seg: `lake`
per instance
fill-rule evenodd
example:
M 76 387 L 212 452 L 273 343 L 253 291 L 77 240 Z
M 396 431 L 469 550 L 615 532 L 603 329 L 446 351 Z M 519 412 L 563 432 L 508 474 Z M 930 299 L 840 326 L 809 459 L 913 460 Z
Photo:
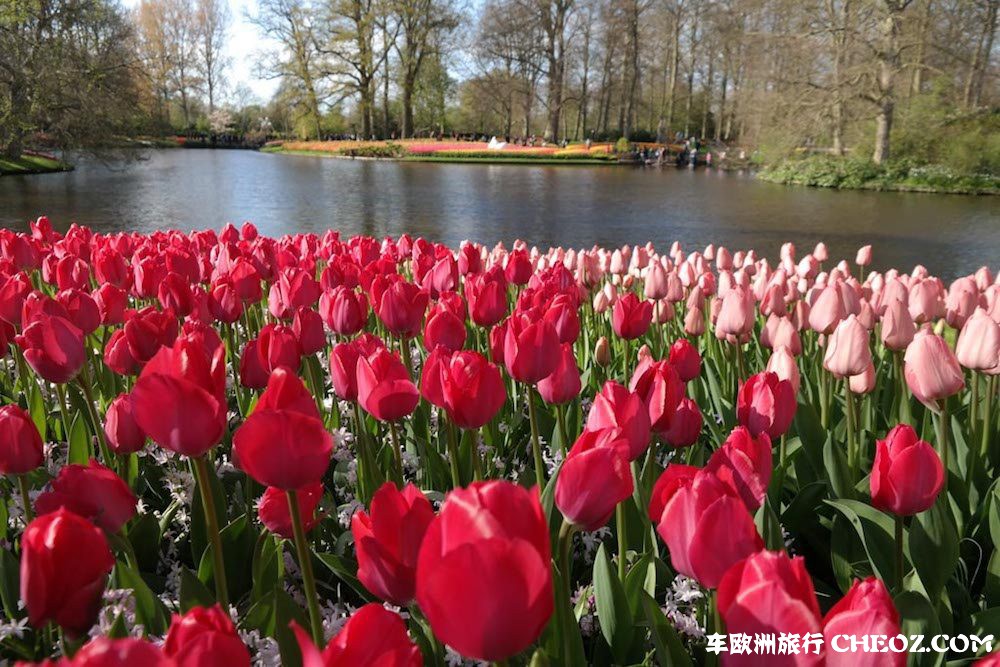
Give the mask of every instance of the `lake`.
M 831 257 L 853 259 L 857 246 L 872 243 L 875 268 L 897 267 L 908 271 L 918 262 L 947 279 L 985 265 L 1000 269 L 1000 200 L 994 197 L 834 191 L 762 183 L 747 175 L 705 170 L 611 166 L 543 166 L 383 162 L 265 154 L 243 150 L 151 150 L 144 160 L 121 167 L 83 159 L 72 173 L 0 178 L 0 225 L 26 229 L 26 221 L 45 213 L 59 229 L 75 221 L 101 231 L 205 228 L 251 220 L 267 235 L 339 229 L 343 234 L 396 235 L 405 232 L 452 244 L 467 238 L 488 244 L 520 238 L 540 246 L 590 247 L 652 242 L 665 250 L 675 239 L 691 250 L 713 242 L 735 249 L 752 247 L 774 258 L 782 241 L 794 241 L 803 252 L 822 239 L 829 245 Z

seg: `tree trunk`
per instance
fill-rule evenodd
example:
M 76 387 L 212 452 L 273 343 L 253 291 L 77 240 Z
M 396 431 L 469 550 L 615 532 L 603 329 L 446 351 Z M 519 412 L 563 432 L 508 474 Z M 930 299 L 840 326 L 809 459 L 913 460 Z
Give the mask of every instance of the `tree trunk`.
M 900 58 L 899 37 L 902 15 L 910 0 L 884 0 L 886 14 L 880 22 L 881 42 L 878 59 L 878 91 L 875 139 L 875 145 L 872 159 L 877 164 L 883 164 L 890 159 L 890 140 L 895 104 L 895 95 L 894 82 L 899 69 Z

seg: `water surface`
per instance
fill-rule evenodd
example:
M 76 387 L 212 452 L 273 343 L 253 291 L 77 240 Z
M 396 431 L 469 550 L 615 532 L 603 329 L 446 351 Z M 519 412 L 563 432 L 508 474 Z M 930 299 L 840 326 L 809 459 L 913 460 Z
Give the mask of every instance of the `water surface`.
M 1000 200 L 994 197 L 835 191 L 767 184 L 743 175 L 704 170 L 603 166 L 541 166 L 382 162 L 265 154 L 247 151 L 173 149 L 149 152 L 144 160 L 119 169 L 84 159 L 72 173 L 0 178 L 0 225 L 23 229 L 27 220 L 46 213 L 60 229 L 75 221 L 101 231 L 218 228 L 226 221 L 252 220 L 268 235 L 336 228 L 344 234 L 394 235 L 406 232 L 453 244 L 467 238 L 490 244 L 521 238 L 537 246 L 613 246 L 650 240 L 663 249 L 676 239 L 691 249 L 719 242 L 733 249 L 752 247 L 774 258 L 781 243 L 791 239 L 803 250 L 824 239 L 833 257 L 853 259 L 857 246 L 873 243 L 877 268 L 895 266 L 908 270 L 919 263 L 948 279 L 986 264 L 1000 269 Z

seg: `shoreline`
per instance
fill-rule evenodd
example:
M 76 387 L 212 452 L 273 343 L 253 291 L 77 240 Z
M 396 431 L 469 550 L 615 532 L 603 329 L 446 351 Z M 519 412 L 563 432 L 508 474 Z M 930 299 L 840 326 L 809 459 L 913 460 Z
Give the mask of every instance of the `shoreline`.
M 328 151 L 317 150 L 287 149 L 280 147 L 263 147 L 258 152 L 270 154 L 328 158 L 359 161 L 403 162 L 490 164 L 562 165 L 593 166 L 597 165 L 610 166 L 636 166 L 636 163 L 623 162 L 602 158 L 561 158 L 541 156 L 499 156 L 495 157 L 442 155 L 429 154 L 425 155 L 383 156 L 365 156 L 343 155 Z
M 73 171 L 75 167 L 68 163 L 50 157 L 34 154 L 23 154 L 20 158 L 14 159 L 0 157 L 0 176 L 35 175 Z

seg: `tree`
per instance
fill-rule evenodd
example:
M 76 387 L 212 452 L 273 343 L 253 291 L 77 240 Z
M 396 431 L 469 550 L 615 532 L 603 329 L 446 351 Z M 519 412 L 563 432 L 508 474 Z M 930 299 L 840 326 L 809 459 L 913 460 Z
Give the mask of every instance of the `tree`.
M 277 51 L 264 52 L 259 56 L 257 71 L 263 77 L 281 79 L 283 84 L 282 97 L 297 110 L 296 120 L 301 120 L 307 129 L 306 136 L 322 137 L 322 123 L 321 101 L 326 98 L 325 83 L 325 64 L 316 46 L 326 40 L 326 32 L 321 22 L 317 25 L 314 9 L 303 0 L 259 0 L 257 14 L 248 15 L 248 20 L 259 28 L 262 34 L 274 40 L 280 45 Z
M 440 58 L 440 53 L 437 49 L 441 46 L 446 36 L 458 26 L 458 19 L 450 6 L 443 0 L 401 0 L 394 5 L 402 35 L 401 43 L 397 41 L 397 51 L 399 58 L 402 111 L 401 133 L 404 138 L 412 136 L 414 130 L 413 123 L 413 98 L 417 81 L 425 62 L 430 58 Z
M 130 23 L 117 7 L 104 0 L 36 0 L 0 4 L 0 148 L 7 157 L 16 158 L 21 155 L 26 141 L 35 133 L 44 133 L 47 140 L 61 147 L 95 148 L 106 145 L 113 136 L 131 131 L 138 98 L 133 54 L 134 37 Z
M 224 0 L 195 0 L 198 67 L 208 98 L 209 115 L 214 113 L 220 88 L 224 80 L 224 72 L 228 65 L 228 60 L 224 55 L 224 49 L 231 20 L 228 3 Z

